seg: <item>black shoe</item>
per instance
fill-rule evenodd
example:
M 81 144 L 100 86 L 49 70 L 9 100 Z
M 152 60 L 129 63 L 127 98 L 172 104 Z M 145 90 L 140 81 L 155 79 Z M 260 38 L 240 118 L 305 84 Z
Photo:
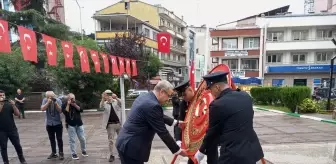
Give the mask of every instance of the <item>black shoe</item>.
M 88 154 L 84 151 L 83 153 L 82 151 L 82 156 L 84 157 L 88 157 Z
M 113 155 L 110 155 L 109 162 L 114 162 L 115 158 Z
M 56 158 L 59 156 L 55 153 L 51 153 L 48 157 L 47 159 L 51 159 Z
M 27 164 L 27 163 L 24 157 L 22 156 L 23 157 L 19 157 L 20 163 L 23 164 Z
M 64 160 L 64 153 L 62 152 L 59 153 L 59 158 L 60 160 Z
M 77 154 L 73 154 L 72 157 L 72 159 L 77 160 L 79 160 L 79 156 L 78 158 Z

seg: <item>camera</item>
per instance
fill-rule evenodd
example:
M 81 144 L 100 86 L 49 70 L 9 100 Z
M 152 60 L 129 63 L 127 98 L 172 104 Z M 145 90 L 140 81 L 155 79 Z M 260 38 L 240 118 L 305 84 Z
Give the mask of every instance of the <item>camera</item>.
M 75 102 L 74 98 L 71 98 L 71 103 L 75 103 Z
M 56 102 L 56 98 L 52 98 L 50 99 L 54 102 Z

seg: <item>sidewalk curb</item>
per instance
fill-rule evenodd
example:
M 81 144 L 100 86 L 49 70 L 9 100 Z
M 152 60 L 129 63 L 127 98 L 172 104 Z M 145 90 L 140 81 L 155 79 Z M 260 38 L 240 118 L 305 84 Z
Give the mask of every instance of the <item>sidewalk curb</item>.
M 94 112 L 103 112 L 103 110 L 95 109 L 88 109 L 83 111 L 85 112 L 83 113 Z M 35 111 L 25 111 L 25 113 L 43 113 L 44 111 L 37 110 Z M 166 110 L 171 110 L 174 108 L 172 107 L 166 107 L 165 111 Z M 131 110 L 129 107 L 128 109 L 124 109 L 127 111 Z
M 256 106 L 252 107 L 257 110 L 266 111 L 276 113 L 278 113 L 290 116 L 299 118 L 303 118 L 312 120 L 322 122 L 333 124 L 335 124 L 336 126 L 336 121 L 334 120 L 327 119 L 316 117 L 311 116 L 307 115 L 303 115 L 294 113 L 289 113 L 281 111 L 270 109 L 263 108 L 259 107 L 254 107 Z

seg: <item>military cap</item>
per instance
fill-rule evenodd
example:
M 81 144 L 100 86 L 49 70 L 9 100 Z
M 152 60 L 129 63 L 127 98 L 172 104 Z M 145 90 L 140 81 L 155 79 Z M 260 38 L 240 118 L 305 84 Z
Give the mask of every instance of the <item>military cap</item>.
M 220 82 L 227 82 L 227 76 L 228 72 L 219 71 L 217 72 L 211 73 L 203 77 L 204 81 L 205 80 L 207 87 L 208 88 L 209 88 L 214 84 Z
M 179 94 L 179 95 L 183 93 L 190 85 L 190 83 L 188 79 L 187 81 L 185 81 L 181 83 L 177 86 L 173 89 Z

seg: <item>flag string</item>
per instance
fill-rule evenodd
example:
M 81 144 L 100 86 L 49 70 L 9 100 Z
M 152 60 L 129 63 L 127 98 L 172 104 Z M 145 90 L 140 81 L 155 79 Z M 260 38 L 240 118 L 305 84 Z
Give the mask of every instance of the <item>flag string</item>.
M 3 20 L 7 22 L 12 25 L 17 26 L 17 27 L 20 26 L 24 27 L 24 26 L 13 23 L 7 20 L 1 19 L 0 17 L 0 20 Z M 28 29 L 29 29 L 34 32 L 41 35 L 47 35 L 40 32 L 38 32 L 28 27 Z M 149 63 L 149 61 L 141 60 L 136 60 L 134 61 L 141 62 Z M 58 38 L 52 37 L 54 38 L 58 41 L 68 41 L 66 40 L 62 40 Z M 71 43 L 75 46 L 80 46 L 82 45 L 74 44 L 72 41 Z M 106 54 L 100 50 L 99 49 L 99 53 L 101 53 Z M 110 55 L 113 55 L 111 54 L 107 53 Z M 118 57 L 117 55 L 116 57 Z M 132 60 L 134 60 L 133 58 Z

